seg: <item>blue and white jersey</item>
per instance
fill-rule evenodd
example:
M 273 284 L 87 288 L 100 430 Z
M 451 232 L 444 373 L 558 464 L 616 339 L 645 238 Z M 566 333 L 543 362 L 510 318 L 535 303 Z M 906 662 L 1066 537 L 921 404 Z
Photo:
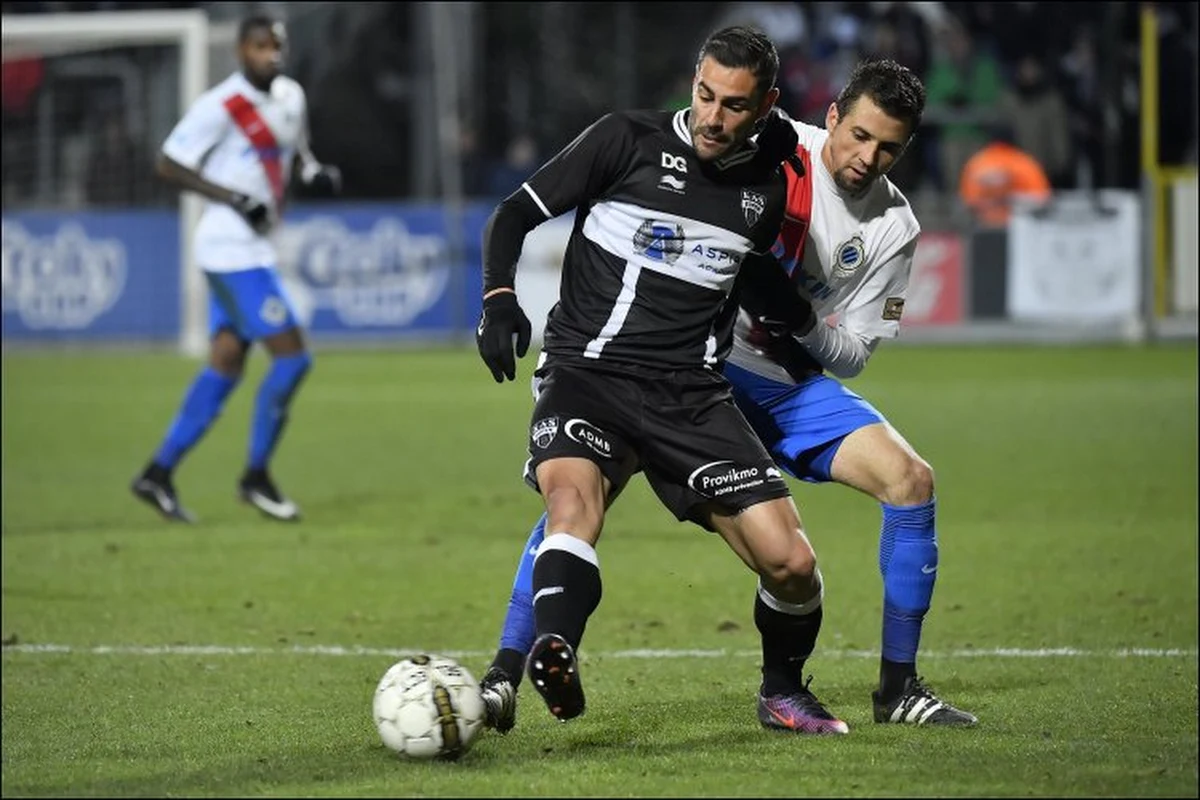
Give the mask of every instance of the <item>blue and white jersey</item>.
M 860 197 L 852 197 L 839 189 L 822 158 L 822 151 L 829 134 L 825 129 L 795 121 L 799 138 L 798 153 L 807 170 L 801 177 L 787 164 L 788 202 L 781 235 L 773 250 L 790 274 L 800 296 L 809 300 L 821 324 L 831 325 L 873 347 L 877 341 L 898 336 L 920 226 L 905 196 L 883 175 Z M 729 362 L 759 375 L 785 383 L 795 383 L 793 376 L 749 342 L 751 319 L 744 312 L 739 315 Z
M 278 218 L 295 154 L 307 131 L 305 92 L 297 82 L 283 75 L 275 78 L 268 93 L 258 90 L 238 71 L 200 96 L 174 128 L 163 145 L 164 154 L 185 167 L 199 171 L 206 180 L 268 203 Z M 257 233 L 228 204 L 208 201 L 194 236 L 194 257 L 205 271 L 227 272 L 276 263 L 277 255 L 269 237 Z

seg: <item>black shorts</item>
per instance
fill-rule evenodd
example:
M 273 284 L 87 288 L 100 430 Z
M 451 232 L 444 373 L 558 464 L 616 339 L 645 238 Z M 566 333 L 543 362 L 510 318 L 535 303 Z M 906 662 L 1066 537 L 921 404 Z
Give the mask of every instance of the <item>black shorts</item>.
M 638 470 L 643 471 L 656 495 L 679 520 L 690 520 L 711 530 L 706 519 L 709 506 L 731 515 L 760 502 L 791 495 L 780 471 L 734 402 L 727 382 L 719 374 L 701 369 L 648 376 L 559 364 L 536 372 L 537 397 L 532 417 L 525 480 L 536 490 L 536 468 L 541 462 L 560 457 L 586 458 L 596 464 L 612 484 L 612 499 Z

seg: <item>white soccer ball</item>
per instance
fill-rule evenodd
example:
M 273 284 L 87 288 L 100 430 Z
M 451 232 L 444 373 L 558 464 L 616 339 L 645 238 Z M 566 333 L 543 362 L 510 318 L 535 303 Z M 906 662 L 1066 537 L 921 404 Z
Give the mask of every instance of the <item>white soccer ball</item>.
M 442 656 L 422 654 L 403 659 L 391 666 L 381 679 L 374 694 L 373 714 L 377 729 L 385 746 L 396 753 L 409 758 L 454 760 L 466 753 L 484 724 L 485 709 L 478 683 L 469 672 L 454 660 Z

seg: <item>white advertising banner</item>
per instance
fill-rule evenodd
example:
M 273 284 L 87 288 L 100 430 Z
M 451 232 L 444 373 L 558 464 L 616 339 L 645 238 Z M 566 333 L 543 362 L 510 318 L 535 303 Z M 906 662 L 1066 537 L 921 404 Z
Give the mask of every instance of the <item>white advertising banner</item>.
M 531 231 L 524 240 L 516 274 L 516 288 L 522 307 L 531 322 L 533 341 L 541 343 L 547 315 L 552 307 L 558 301 L 562 262 L 574 221 L 574 211 L 543 223 Z
M 1139 315 L 1142 252 L 1140 199 L 1137 192 L 1105 189 L 1094 192 L 1058 192 L 1050 205 L 1040 210 L 1026 206 L 1016 208 L 1009 224 L 1007 300 L 1008 315 L 1015 320 L 1062 322 L 1090 322 L 1127 319 Z

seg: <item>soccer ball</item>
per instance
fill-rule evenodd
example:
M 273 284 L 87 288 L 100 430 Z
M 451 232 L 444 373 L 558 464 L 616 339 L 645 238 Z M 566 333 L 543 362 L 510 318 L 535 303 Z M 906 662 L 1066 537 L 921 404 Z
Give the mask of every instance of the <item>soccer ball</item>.
M 373 714 L 378 732 L 385 746 L 399 755 L 410 758 L 455 760 L 467 752 L 484 723 L 484 705 L 478 684 L 471 674 L 454 660 L 442 656 L 422 654 L 403 659 L 391 666 L 383 676 L 374 693 Z

